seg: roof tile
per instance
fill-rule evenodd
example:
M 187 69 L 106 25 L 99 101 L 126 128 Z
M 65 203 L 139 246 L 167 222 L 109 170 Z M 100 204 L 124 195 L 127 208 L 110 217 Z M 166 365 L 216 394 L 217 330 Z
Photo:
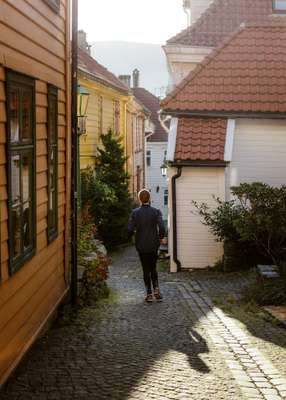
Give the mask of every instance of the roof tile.
M 234 112 L 267 112 L 286 113 L 286 76 L 285 72 L 286 56 L 286 22 L 284 18 L 276 17 L 269 19 L 263 23 L 248 26 L 241 28 L 226 42 L 216 50 L 191 72 L 161 103 L 162 108 L 168 111 L 191 111 L 195 112 L 208 111 L 221 112 L 225 111 Z
M 127 93 L 129 92 L 129 88 L 123 82 L 107 69 L 99 63 L 86 52 L 80 48 L 78 48 L 78 65 L 80 69 L 87 73 L 91 75 L 96 79 L 106 84 L 106 85 L 114 87 L 114 88 Z
M 204 161 L 211 160 L 224 161 L 224 152 L 227 124 L 227 119 L 223 118 L 208 118 L 193 117 L 189 118 L 179 118 L 178 124 L 175 157 L 175 161 Z
M 159 118 L 158 113 L 160 109 L 160 103 L 159 99 L 150 92 L 144 88 L 139 87 L 137 88 L 133 88 L 132 91 L 134 95 L 147 109 L 151 111 L 151 120 L 155 126 L 155 130 L 154 134 L 150 136 L 147 140 L 151 142 L 168 142 L 168 134 L 161 125 Z
M 178 44 L 190 46 L 199 46 L 216 47 L 228 36 L 239 27 L 242 23 L 251 22 L 256 22 L 260 21 L 272 13 L 272 0 L 214 0 L 208 8 L 195 23 L 177 35 L 167 41 L 167 44 Z

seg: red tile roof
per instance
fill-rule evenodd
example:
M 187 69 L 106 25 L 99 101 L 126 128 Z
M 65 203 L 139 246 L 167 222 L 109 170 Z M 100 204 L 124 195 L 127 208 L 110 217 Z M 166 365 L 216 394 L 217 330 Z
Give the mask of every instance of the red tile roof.
M 144 88 L 138 87 L 140 88 L 133 88 L 132 91 L 134 95 L 151 113 L 151 120 L 155 126 L 155 130 L 154 134 L 147 139 L 150 142 L 168 142 L 168 135 L 161 125 L 159 121 L 158 114 L 159 109 L 160 111 L 160 102 L 158 98 Z
M 263 24 L 243 27 L 222 46 L 208 57 L 175 88 L 161 103 L 161 107 L 167 111 L 180 112 L 194 112 L 198 114 L 202 112 L 224 112 L 286 113 L 286 75 L 285 71 L 286 59 L 286 21 L 279 17 L 273 17 Z
M 271 14 L 272 14 L 272 0 L 215 0 L 194 24 L 177 35 L 167 41 L 167 44 L 180 44 L 190 46 L 199 46 L 216 47 L 232 33 L 237 30 L 241 23 L 252 22 L 258 22 Z
M 91 75 L 95 79 L 99 81 L 108 86 L 110 86 L 118 90 L 123 91 L 126 95 L 130 91 L 129 87 L 124 84 L 123 82 L 107 69 L 99 63 L 87 53 L 83 49 L 78 48 L 78 66 L 80 70 Z
M 189 118 L 179 118 L 177 132 L 177 137 L 174 161 L 224 161 L 224 153 L 227 123 L 227 119 L 223 118 L 210 118 L 193 117 Z

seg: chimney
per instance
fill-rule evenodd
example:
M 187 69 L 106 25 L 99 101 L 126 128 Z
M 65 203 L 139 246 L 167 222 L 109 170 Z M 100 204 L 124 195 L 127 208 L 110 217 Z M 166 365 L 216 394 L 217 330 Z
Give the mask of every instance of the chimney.
M 127 86 L 130 88 L 131 86 L 131 75 L 119 75 L 119 79 Z
M 91 46 L 88 43 L 86 37 L 86 32 L 83 30 L 79 30 L 78 33 L 78 47 L 85 51 L 86 52 L 90 55 L 90 50 Z
M 139 81 L 140 73 L 138 69 L 135 69 L 133 72 L 133 88 L 138 88 L 139 86 Z

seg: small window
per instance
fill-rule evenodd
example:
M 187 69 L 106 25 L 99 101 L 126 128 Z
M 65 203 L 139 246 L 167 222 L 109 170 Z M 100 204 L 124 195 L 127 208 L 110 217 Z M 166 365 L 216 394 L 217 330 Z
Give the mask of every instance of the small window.
M 49 85 L 48 88 L 48 124 L 47 128 L 48 136 L 47 142 L 48 154 L 48 229 L 47 227 L 48 241 L 49 243 L 57 237 L 58 233 L 58 92 L 56 87 Z
M 286 12 L 286 0 L 273 0 L 273 7 L 274 11 L 279 11 Z
M 35 134 L 35 82 L 32 78 L 7 70 L 7 128 L 8 136 L 7 140 L 8 152 L 8 190 L 9 254 L 10 274 L 14 273 L 29 259 L 35 254 L 36 242 L 36 201 Z
M 151 165 L 151 151 L 149 150 L 147 150 L 146 155 L 146 164 L 149 168 Z
M 114 101 L 114 132 L 115 134 L 119 134 L 120 132 L 120 105 L 119 101 Z
M 164 190 L 164 206 L 167 206 L 168 204 L 168 190 Z
M 163 162 L 166 162 L 167 154 L 167 150 L 164 150 L 164 157 Z
M 102 135 L 103 133 L 103 98 L 104 97 L 100 96 L 98 98 L 98 109 L 99 119 L 98 123 L 99 135 Z
M 59 13 L 60 7 L 60 0 L 44 0 L 44 1 L 54 12 Z

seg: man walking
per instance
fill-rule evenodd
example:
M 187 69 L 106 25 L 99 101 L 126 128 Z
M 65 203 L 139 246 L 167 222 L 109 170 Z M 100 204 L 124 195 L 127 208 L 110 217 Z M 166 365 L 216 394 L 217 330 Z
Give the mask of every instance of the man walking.
M 161 211 L 155 208 L 150 206 L 150 194 L 148 190 L 143 189 L 139 192 L 138 196 L 141 206 L 132 211 L 129 219 L 128 230 L 130 237 L 135 233 L 135 246 L 138 251 L 143 270 L 143 276 L 147 294 L 145 301 L 149 302 L 153 301 L 153 293 L 156 300 L 162 300 L 162 297 L 160 293 L 158 279 L 158 275 L 156 267 L 160 242 L 163 239 L 165 232 Z M 153 285 L 153 292 L 152 293 L 152 287 Z

